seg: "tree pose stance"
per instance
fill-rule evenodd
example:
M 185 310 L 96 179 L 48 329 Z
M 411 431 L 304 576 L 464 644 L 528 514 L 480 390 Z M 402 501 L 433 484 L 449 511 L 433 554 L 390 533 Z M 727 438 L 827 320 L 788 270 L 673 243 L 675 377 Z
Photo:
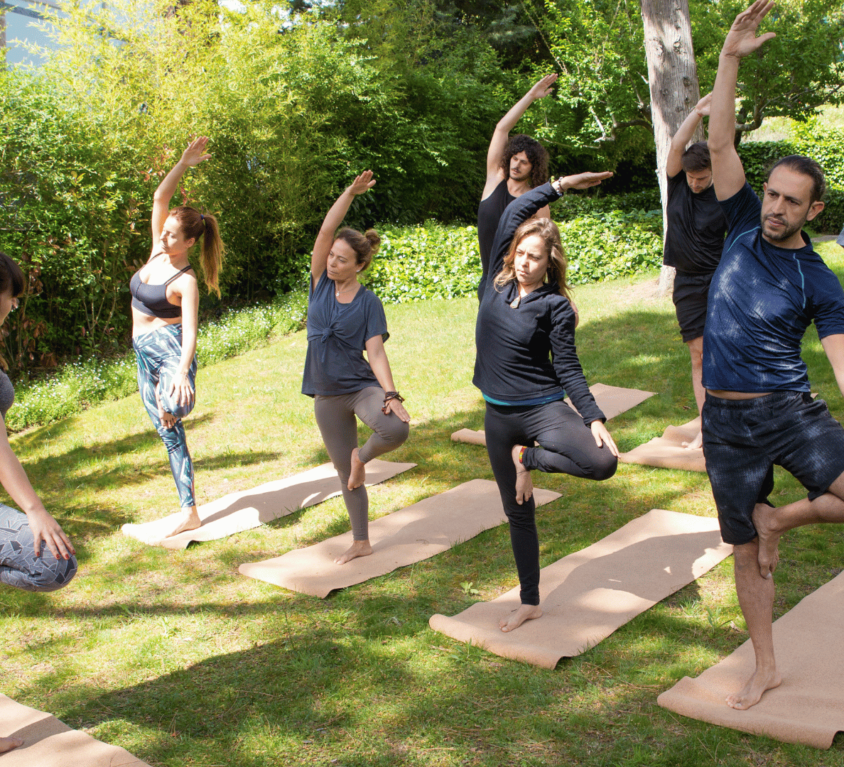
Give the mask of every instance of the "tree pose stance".
M 768 0 L 758 0 L 735 19 L 723 45 L 712 96 L 709 139 L 715 191 L 729 222 L 729 233 L 719 266 L 712 281 L 704 338 L 703 383 L 707 393 L 703 409 L 703 448 L 724 541 L 733 544 L 736 589 L 755 652 L 755 671 L 742 689 L 726 697 L 727 705 L 746 710 L 782 681 L 775 659 L 772 635 L 772 612 L 775 590 L 772 574 L 778 561 L 778 540 L 785 531 L 811 523 L 844 521 L 844 430 L 831 416 L 824 401 L 811 399 L 806 365 L 800 355 L 802 337 L 813 321 L 840 388 L 844 394 L 844 291 L 835 275 L 815 252 L 801 228 L 823 210 L 824 173 L 813 159 L 797 155 L 782 158 L 771 168 L 761 201 L 750 188 L 734 145 L 736 85 L 740 59 L 757 51 L 774 33 L 756 36 L 758 26 L 774 5 Z M 809 490 L 808 498 L 776 509 L 767 500 L 773 488 L 773 463 L 783 466 Z
M 224 251 L 216 218 L 186 205 L 169 210 L 169 203 L 185 171 L 211 157 L 205 153 L 208 137 L 200 137 L 189 143 L 178 162 L 162 181 L 155 193 L 152 217 L 153 248 L 148 262 L 131 279 L 133 327 L 133 347 L 137 357 L 139 390 L 145 407 L 168 452 L 170 466 L 178 492 L 181 511 L 168 518 L 172 523 L 156 531 L 157 540 L 201 526 L 196 506 L 193 467 L 182 420 L 191 412 L 195 403 L 196 350 L 199 298 L 197 280 L 189 261 L 189 250 L 202 239 L 201 260 L 206 286 L 219 294 L 218 280 Z
M 8 376 L 0 369 L 0 472 L 0 482 L 7 493 L 26 513 L 0 503 L 0 583 L 28 591 L 46 592 L 57 590 L 67 585 L 76 574 L 77 568 L 74 548 L 58 523 L 47 511 L 32 487 L 24 470 L 9 444 L 4 418 L 14 400 L 14 390 Z M 18 265 L 4 253 L 0 252 L 0 326 L 18 303 L 18 298 L 24 291 L 25 279 Z M 0 755 L 23 745 L 23 740 L 11 737 L 0 737 Z
M 703 336 L 706 318 L 709 286 L 722 254 L 727 222 L 714 190 L 710 153 L 706 142 L 698 142 L 686 148 L 703 117 L 709 115 L 710 94 L 700 100 L 673 137 L 667 159 L 666 171 L 668 179 L 667 229 L 663 263 L 676 268 L 673 289 L 673 299 L 682 337 L 690 352 L 693 390 L 699 414 L 702 409 L 704 398 L 702 379 Z M 686 447 L 698 450 L 703 442 L 700 431 Z
M 604 417 L 589 390 L 575 348 L 575 316 L 566 285 L 566 263 L 556 225 L 547 218 L 527 220 L 568 188 L 584 189 L 598 184 L 612 173 L 584 173 L 542 185 L 512 201 L 500 219 L 476 325 L 477 353 L 473 383 L 480 389 L 486 402 L 485 428 L 488 453 L 510 527 L 511 539 L 521 586 L 521 608 L 500 622 L 501 631 L 512 631 L 527 620 L 541 617 L 539 594 L 539 549 L 530 469 L 600 480 L 611 478 L 617 467 L 617 449 L 604 424 Z M 563 402 L 567 392 L 581 415 Z
M 363 234 L 347 227 L 338 230 L 355 196 L 364 193 L 376 184 L 371 171 L 364 171 L 340 196 L 326 215 L 314 246 L 312 257 L 307 331 L 308 345 L 302 392 L 315 398 L 315 416 L 328 453 L 338 473 L 353 532 L 353 545 L 335 561 L 340 564 L 372 553 L 368 535 L 368 496 L 364 484 L 366 462 L 400 446 L 408 438 L 410 418 L 395 387 L 383 342 L 389 337 L 384 311 L 379 299 L 358 282 L 358 274 L 368 267 L 379 246 L 380 238 L 373 229 Z M 363 447 L 358 449 L 356 416 L 374 431 Z

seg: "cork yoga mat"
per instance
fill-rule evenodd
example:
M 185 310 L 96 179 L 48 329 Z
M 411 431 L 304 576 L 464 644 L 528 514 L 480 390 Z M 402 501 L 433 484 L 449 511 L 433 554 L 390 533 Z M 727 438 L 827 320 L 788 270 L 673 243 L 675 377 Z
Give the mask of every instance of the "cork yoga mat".
M 140 760 L 121 748 L 105 744 L 82 732 L 73 730 L 50 714 L 33 709 L 18 703 L 0 693 L 0 736 L 22 739 L 23 745 L 0 756 L 0 763 L 4 767 L 65 767 L 69 765 L 83 767 L 150 767 L 147 763 Z
M 608 420 L 640 404 L 655 394 L 652 392 L 609 386 L 601 383 L 597 383 L 590 387 L 591 393 Z M 486 446 L 484 430 L 461 429 L 451 435 L 452 441 Z M 577 411 L 570 399 L 566 397 L 565 402 Z
M 496 482 L 476 479 L 370 522 L 369 534 L 373 552 L 370 556 L 358 558 L 342 565 L 335 564 L 333 560 L 349 548 L 353 540 L 351 531 L 303 549 L 294 550 L 274 559 L 241 565 L 238 570 L 244 575 L 295 591 L 323 598 L 333 590 L 351 586 L 388 573 L 398 568 L 427 559 L 506 521 Z M 560 497 L 559 493 L 536 488 L 534 492 L 536 505 L 541 506 Z
M 171 549 L 184 549 L 193 541 L 210 541 L 234 535 L 295 511 L 318 504 L 341 493 L 340 481 L 332 464 L 327 463 L 313 469 L 282 479 L 269 482 L 252 489 L 233 493 L 198 507 L 198 512 L 203 524 L 199 528 L 162 539 L 156 532 L 157 528 L 168 525 L 168 518 L 137 525 L 124 525 L 123 533 L 138 540 Z M 375 485 L 413 468 L 417 464 L 391 462 L 374 459 L 367 464 L 366 486 Z
M 651 510 L 598 542 L 541 570 L 540 597 L 543 615 L 506 634 L 500 630 L 498 621 L 520 606 L 518 587 L 489 602 L 478 602 L 454 617 L 435 615 L 429 620 L 430 627 L 457 640 L 474 644 L 503 657 L 553 669 L 561 658 L 579 655 L 597 644 L 631 619 L 708 571 L 731 553 L 732 547 L 722 542 L 716 519 L 659 510 Z
M 787 742 L 800 743 L 822 749 L 830 748 L 837 732 L 844 731 L 844 572 L 805 598 L 773 624 L 773 635 L 777 664 L 784 681 L 780 686 L 765 693 L 759 703 L 744 712 L 732 709 L 725 704 L 726 695 L 741 689 L 754 670 L 755 658 L 749 639 L 729 656 L 694 679 L 685 677 L 657 699 L 659 705 L 676 713 L 710 723 Z
M 662 437 L 658 437 L 625 453 L 619 454 L 619 460 L 626 463 L 652 466 L 662 468 L 678 469 L 701 472 L 705 472 L 705 461 L 702 448 L 690 450 L 682 446 L 692 441 L 700 430 L 702 420 L 698 417 L 688 423 L 678 426 L 667 426 Z

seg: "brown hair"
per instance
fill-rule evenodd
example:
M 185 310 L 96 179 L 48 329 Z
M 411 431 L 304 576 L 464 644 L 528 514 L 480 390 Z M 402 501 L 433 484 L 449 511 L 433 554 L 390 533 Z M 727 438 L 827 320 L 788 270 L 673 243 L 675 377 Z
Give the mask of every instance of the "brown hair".
M 507 284 L 516 279 L 514 263 L 517 247 L 526 236 L 538 235 L 543 239 L 549 260 L 546 278 L 556 281 L 560 294 L 570 299 L 570 288 L 566 282 L 567 263 L 558 228 L 549 218 L 540 218 L 527 220 L 517 229 L 513 237 L 508 255 L 504 259 L 504 266 L 494 280 L 494 286 L 499 291 Z
M 801 155 L 791 155 L 779 159 L 771 168 L 768 174 L 768 181 L 773 171 L 778 167 L 783 166 L 809 177 L 813 182 L 810 200 L 810 204 L 818 201 L 822 199 L 826 192 L 826 185 L 825 176 L 822 167 L 814 159 Z
M 510 178 L 510 160 L 516 154 L 524 151 L 531 165 L 531 188 L 540 186 L 548 181 L 548 155 L 546 150 L 538 141 L 524 134 L 517 134 L 510 139 L 501 162 L 501 166 L 506 178 Z
M 698 172 L 706 170 L 711 170 L 711 157 L 707 142 L 703 141 L 694 143 L 686 149 L 681 158 L 681 162 L 684 172 Z
M 379 249 L 381 239 L 377 232 L 373 229 L 369 229 L 363 234 L 358 231 L 345 226 L 336 233 L 335 240 L 343 240 L 355 251 L 357 263 L 363 265 L 360 271 L 364 271 L 370 264 L 372 259 Z
M 18 297 L 24 293 L 26 284 L 26 280 L 20 268 L 16 262 L 4 252 L 0 252 L 0 295 L 10 292 L 12 297 Z
M 224 245 L 221 239 L 218 222 L 212 214 L 202 214 L 194 208 L 187 206 L 180 206 L 169 211 L 168 216 L 175 219 L 178 223 L 182 233 L 186 239 L 192 238 L 198 242 L 202 237 L 201 260 L 202 269 L 207 288 L 220 296 L 219 283 L 219 275 L 222 268 L 224 253 Z

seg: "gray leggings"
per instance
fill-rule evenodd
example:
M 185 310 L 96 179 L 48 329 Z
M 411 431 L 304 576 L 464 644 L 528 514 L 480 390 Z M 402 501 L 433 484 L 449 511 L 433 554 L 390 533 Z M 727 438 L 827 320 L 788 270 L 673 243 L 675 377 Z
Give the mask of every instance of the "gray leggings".
M 391 413 L 386 415 L 381 411 L 385 394 L 381 387 L 370 387 L 347 395 L 315 396 L 315 416 L 328 453 L 340 479 L 342 491 L 351 522 L 354 540 L 368 540 L 368 495 L 364 485 L 350 491 L 347 486 L 351 468 L 351 453 L 358 445 L 356 416 L 374 431 L 359 452 L 359 459 L 365 463 L 400 446 L 408 437 L 410 426 Z
M 57 559 L 42 541 L 40 556 L 36 557 L 34 550 L 34 538 L 24 513 L 0 503 L 0 582 L 26 591 L 41 592 L 55 591 L 67 585 L 76 574 L 77 562 L 75 557 L 71 556 L 69 560 Z

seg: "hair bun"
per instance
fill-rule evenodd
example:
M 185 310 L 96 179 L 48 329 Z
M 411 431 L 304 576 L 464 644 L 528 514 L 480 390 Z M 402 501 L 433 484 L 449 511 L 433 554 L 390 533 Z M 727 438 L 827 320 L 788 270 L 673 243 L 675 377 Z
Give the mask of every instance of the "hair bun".
M 373 229 L 369 229 L 364 234 L 365 238 L 369 241 L 371 248 L 371 255 L 374 256 L 377 252 L 380 246 L 381 238 L 377 231 Z

